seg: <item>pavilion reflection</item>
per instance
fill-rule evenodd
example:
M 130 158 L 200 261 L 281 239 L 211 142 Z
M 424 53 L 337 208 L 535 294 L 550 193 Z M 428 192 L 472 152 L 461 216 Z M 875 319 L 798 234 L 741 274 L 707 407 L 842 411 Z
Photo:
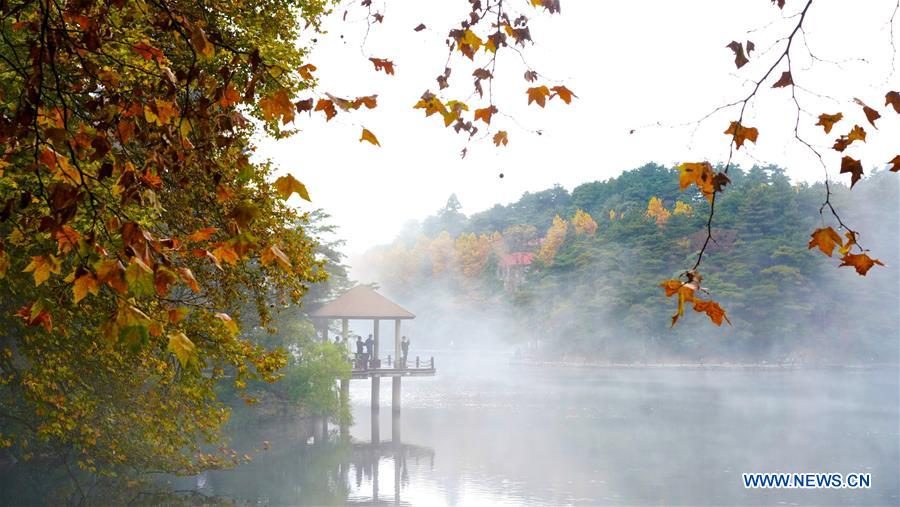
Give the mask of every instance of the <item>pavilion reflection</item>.
M 410 505 L 402 500 L 400 493 L 409 486 L 409 465 L 417 467 L 427 464 L 428 468 L 433 468 L 434 464 L 435 451 L 428 447 L 404 443 L 401 437 L 401 418 L 399 413 L 394 412 L 392 419 L 391 440 L 381 441 L 378 411 L 372 413 L 371 425 L 372 435 L 370 442 L 348 442 L 344 440 L 343 444 L 349 446 L 349 453 L 345 454 L 349 459 L 339 465 L 339 473 L 343 484 L 353 491 L 353 495 L 348 495 L 346 502 L 353 505 Z M 380 480 L 381 464 L 389 462 L 393 465 L 393 494 L 382 496 Z M 352 479 L 354 487 L 349 487 Z

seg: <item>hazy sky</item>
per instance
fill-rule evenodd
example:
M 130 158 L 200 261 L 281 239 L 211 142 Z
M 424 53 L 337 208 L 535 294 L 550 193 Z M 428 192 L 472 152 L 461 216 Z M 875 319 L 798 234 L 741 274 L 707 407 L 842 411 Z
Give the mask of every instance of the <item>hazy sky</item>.
M 342 21 L 343 7 L 330 17 L 310 59 L 319 69 L 320 89 L 345 98 L 378 93 L 378 109 L 341 114 L 326 124 L 321 113 L 297 116 L 298 135 L 283 141 L 261 140 L 259 153 L 308 185 L 314 204 L 296 201 L 301 208 L 321 207 L 331 214 L 352 255 L 393 239 L 406 220 L 424 217 L 442 206 L 451 192 L 457 194 L 467 214 L 517 199 L 524 191 L 537 191 L 558 183 L 570 189 L 583 182 L 609 178 L 648 162 L 719 161 L 727 158 L 729 137 L 722 133 L 738 114 L 736 107 L 721 111 L 698 125 L 696 121 L 717 107 L 743 97 L 783 50 L 784 42 L 772 45 L 790 32 L 805 1 L 788 0 L 783 13 L 766 0 L 728 1 L 636 1 L 562 0 L 562 14 L 553 16 L 532 8 L 523 0 L 512 3 L 531 18 L 532 45 L 523 50 L 529 64 L 544 75 L 539 84 L 564 84 L 579 96 L 569 107 L 555 98 L 543 110 L 526 104 L 523 62 L 512 52 L 498 59 L 494 94 L 502 116 L 495 116 L 490 127 L 509 131 L 509 146 L 499 149 L 480 134 L 468 144 L 468 157 L 458 157 L 467 137 L 444 128 L 442 121 L 411 108 L 423 91 L 438 88 L 434 78 L 442 72 L 447 53 L 445 35 L 468 12 L 466 0 L 374 1 L 373 9 L 385 13 L 384 24 L 374 24 L 366 40 L 365 8 L 356 3 L 348 5 L 347 21 Z M 897 0 L 846 2 L 819 0 L 809 10 L 804 38 L 798 33 L 792 53 L 799 100 L 808 113 L 801 114 L 800 134 L 825 149 L 857 122 L 871 133 L 866 146 L 852 146 L 847 153 L 862 160 L 867 171 L 896 156 L 900 116 L 884 108 L 884 92 L 900 88 L 899 76 L 891 71 L 890 19 Z M 782 73 L 779 68 L 747 110 L 744 124 L 760 128 L 759 142 L 739 151 L 736 163 L 774 163 L 787 167 L 793 179 L 822 180 L 822 169 L 808 151 L 792 139 L 795 111 L 788 89 L 771 89 L 771 84 Z M 472 65 L 455 53 L 450 93 L 475 108 L 487 103 L 471 93 Z M 750 40 L 757 45 L 749 64 L 736 71 L 728 42 Z M 817 114 L 843 111 L 845 118 L 828 137 L 815 126 Z M 858 97 L 883 113 L 875 133 L 851 98 Z M 392 59 L 397 69 L 394 77 L 375 72 L 368 56 Z M 374 132 L 382 147 L 358 142 L 362 125 Z M 827 160 L 834 179 L 848 179 L 837 174 L 840 156 L 829 154 Z M 429 28 L 419 33 L 412 29 L 421 22 Z M 819 60 L 810 59 L 805 41 Z

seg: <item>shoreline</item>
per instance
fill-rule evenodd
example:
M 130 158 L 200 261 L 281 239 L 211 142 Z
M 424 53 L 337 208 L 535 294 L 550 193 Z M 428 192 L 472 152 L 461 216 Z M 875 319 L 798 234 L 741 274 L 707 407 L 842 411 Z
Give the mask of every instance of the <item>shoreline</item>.
M 619 363 L 606 361 L 576 360 L 556 360 L 552 361 L 544 360 L 512 359 L 509 364 L 521 366 L 566 367 L 616 369 L 674 369 L 697 370 L 749 370 L 770 371 L 803 370 L 825 369 L 830 370 L 865 370 L 888 369 L 900 369 L 900 364 L 894 363 L 850 364 L 828 363 L 697 363 Z

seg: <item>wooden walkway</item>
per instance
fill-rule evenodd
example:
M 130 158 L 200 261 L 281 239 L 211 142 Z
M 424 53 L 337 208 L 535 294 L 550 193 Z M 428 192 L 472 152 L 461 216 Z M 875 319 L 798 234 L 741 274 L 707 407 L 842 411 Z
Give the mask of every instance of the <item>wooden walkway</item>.
M 367 361 L 361 360 L 352 362 L 351 379 L 363 379 L 377 377 L 410 377 L 435 376 L 435 364 L 433 356 L 426 361 L 422 361 L 418 356 L 414 360 L 408 360 L 405 365 L 401 362 L 393 361 L 390 355 L 384 360 L 371 360 Z

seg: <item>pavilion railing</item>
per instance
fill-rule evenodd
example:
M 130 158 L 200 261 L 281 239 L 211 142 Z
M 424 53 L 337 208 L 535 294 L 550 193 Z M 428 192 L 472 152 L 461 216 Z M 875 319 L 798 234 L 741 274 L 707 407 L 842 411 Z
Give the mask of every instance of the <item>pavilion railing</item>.
M 351 359 L 352 369 L 356 371 L 387 370 L 431 370 L 435 369 L 435 361 L 433 356 L 425 360 L 417 356 L 412 360 L 409 359 L 397 361 L 393 359 L 390 354 L 384 359 L 368 359 L 364 357 Z

